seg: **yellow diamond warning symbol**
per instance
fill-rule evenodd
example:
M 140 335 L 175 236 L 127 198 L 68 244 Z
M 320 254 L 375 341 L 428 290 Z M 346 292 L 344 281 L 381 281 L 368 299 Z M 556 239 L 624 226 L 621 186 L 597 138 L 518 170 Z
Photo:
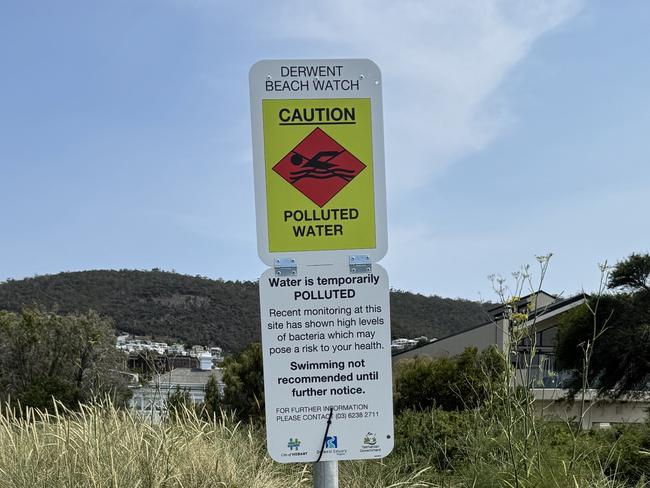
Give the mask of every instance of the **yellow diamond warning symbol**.
M 376 247 L 373 155 L 370 101 L 366 99 L 267 99 L 262 102 L 265 165 L 266 203 L 269 252 L 282 252 L 357 249 L 371 249 Z M 346 113 L 345 121 L 326 116 Z M 310 114 L 322 114 L 313 118 Z

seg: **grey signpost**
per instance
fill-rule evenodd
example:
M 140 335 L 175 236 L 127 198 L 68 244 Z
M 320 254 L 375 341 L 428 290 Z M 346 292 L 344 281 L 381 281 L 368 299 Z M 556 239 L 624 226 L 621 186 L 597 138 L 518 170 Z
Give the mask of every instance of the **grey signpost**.
M 313 484 L 315 488 L 336 488 L 339 486 L 338 481 L 338 461 L 321 461 L 314 464 L 313 471 Z
M 341 60 L 269 60 L 257 62 L 250 70 L 250 85 L 258 254 L 268 267 L 259 280 L 268 454 L 277 462 L 313 462 L 314 487 L 338 488 L 338 460 L 377 459 L 386 456 L 393 448 L 392 380 L 390 350 L 389 276 L 377 262 L 386 254 L 387 245 L 381 73 L 372 61 L 361 59 Z

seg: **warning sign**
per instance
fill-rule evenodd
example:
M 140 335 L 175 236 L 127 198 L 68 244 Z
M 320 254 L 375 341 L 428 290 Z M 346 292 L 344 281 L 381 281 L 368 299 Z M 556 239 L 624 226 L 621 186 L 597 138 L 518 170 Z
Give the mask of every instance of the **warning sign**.
M 366 99 L 317 99 L 313 100 L 264 100 L 263 104 L 266 175 L 266 193 L 269 251 L 275 252 L 366 249 L 376 247 L 370 101 Z
M 324 460 L 379 459 L 390 453 L 393 447 L 392 376 L 391 368 L 389 290 L 388 275 L 381 266 L 373 263 L 371 272 L 364 274 L 351 274 L 348 265 L 306 266 L 291 278 L 278 277 L 272 269 L 265 272 L 259 280 L 264 370 L 265 401 L 268 451 L 272 458 L 280 462 L 313 462 L 320 457 Z
M 366 167 L 363 163 L 324 132 L 321 128 L 317 127 L 272 169 L 318 206 L 322 207 Z
M 311 264 L 345 262 L 353 249 L 356 254 L 366 254 L 375 262 L 386 253 L 386 233 L 380 74 L 375 64 L 367 60 L 325 61 L 263 61 L 252 67 L 250 76 L 253 129 L 258 240 L 258 249 L 261 259 L 271 266 L 275 258 L 291 256 L 298 264 Z

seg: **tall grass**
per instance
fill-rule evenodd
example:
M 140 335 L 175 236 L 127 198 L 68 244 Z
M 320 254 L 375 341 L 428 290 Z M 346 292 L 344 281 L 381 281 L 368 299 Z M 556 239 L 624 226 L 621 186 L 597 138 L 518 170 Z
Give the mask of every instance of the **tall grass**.
M 413 470 L 423 466 L 433 467 L 422 478 L 440 486 L 458 487 L 577 488 L 650 488 L 650 459 L 644 463 L 643 447 L 650 442 L 650 425 L 629 426 L 598 431 L 578 432 L 573 425 L 537 419 L 534 443 L 525 437 L 530 434 L 519 417 L 511 421 L 503 418 L 507 413 L 497 415 L 483 408 L 453 413 L 432 409 L 427 411 L 405 411 L 396 420 L 396 451 L 393 455 L 393 462 L 402 465 L 410 464 Z
M 0 415 L 0 487 L 209 487 L 283 487 L 302 486 L 307 480 L 305 471 L 297 466 L 290 469 L 273 462 L 265 454 L 265 447 L 258 432 L 252 427 L 245 427 L 227 419 L 211 422 L 202 421 L 190 412 L 172 423 L 153 424 L 132 413 L 118 410 L 108 405 L 83 406 L 79 412 L 59 411 L 49 414 L 29 409 L 24 416 L 17 415 L 15 411 L 5 408 Z
M 60 408 L 48 413 L 31 409 L 16 410 L 0 406 L 0 488 L 112 487 L 187 487 L 287 488 L 312 486 L 311 466 L 302 464 L 281 465 L 267 457 L 263 430 L 256 426 L 237 423 L 231 418 L 209 421 L 201 420 L 193 410 L 186 410 L 172 422 L 152 423 L 132 412 L 119 410 L 106 405 L 82 406 L 77 413 Z M 522 451 L 522 430 L 512 429 L 513 439 L 508 439 L 501 424 L 478 410 L 462 412 L 442 412 L 436 409 L 424 412 L 407 411 L 396 420 L 396 451 L 382 461 L 354 461 L 340 463 L 340 486 L 348 488 L 385 487 L 447 487 L 596 488 L 650 487 L 643 476 L 627 483 L 616 473 L 621 452 L 598 443 L 604 439 L 587 433 L 574 437 L 558 425 L 539 422 L 540 443 L 527 443 L 531 452 Z M 515 475 L 508 448 L 514 443 L 518 466 L 527 466 Z M 572 444 L 577 438 L 579 457 L 571 462 Z M 629 439 L 628 449 L 636 449 L 634 439 L 625 434 L 620 439 Z M 608 442 L 620 443 L 612 437 Z
M 187 409 L 172 422 L 153 423 L 132 412 L 115 409 L 110 404 L 81 407 L 77 413 L 60 407 L 49 413 L 27 408 L 21 411 L 4 406 L 0 407 L 0 488 L 106 487 L 117 488 L 191 487 L 284 488 L 312 485 L 310 465 L 298 464 L 284 465 L 274 462 L 267 456 L 263 432 L 257 426 L 238 423 L 228 417 L 206 422 L 198 417 L 194 410 Z M 433 485 L 419 481 L 420 475 L 416 472 L 401 473 L 375 462 L 372 468 L 349 467 L 342 471 L 341 486 L 359 487 L 374 486 L 390 486 L 419 487 Z

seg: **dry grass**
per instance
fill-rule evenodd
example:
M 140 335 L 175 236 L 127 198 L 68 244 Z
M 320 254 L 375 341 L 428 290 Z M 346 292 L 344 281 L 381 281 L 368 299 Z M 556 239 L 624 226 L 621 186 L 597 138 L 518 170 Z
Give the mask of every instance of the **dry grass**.
M 312 485 L 310 466 L 302 464 L 282 465 L 271 460 L 267 455 L 262 433 L 255 428 L 237 423 L 228 418 L 210 422 L 199 419 L 193 412 L 188 412 L 173 423 L 152 423 L 130 412 L 117 410 L 109 405 L 83 406 L 79 412 L 59 411 L 48 413 L 28 409 L 24 417 L 5 406 L 0 409 L 0 488 L 107 487 L 116 488 L 185 487 L 287 488 Z M 342 470 L 341 486 L 360 487 L 417 487 L 434 485 L 418 482 L 418 473 L 401 475 L 388 469 L 383 475 L 380 463 L 356 463 L 358 468 Z M 369 465 L 366 469 L 357 470 L 363 464 Z
M 200 420 L 191 414 L 172 424 L 152 424 L 131 413 L 104 406 L 82 407 L 80 412 L 55 412 L 51 415 L 29 409 L 24 419 L 5 408 L 0 414 L 0 487 L 179 487 L 238 487 L 245 488 L 308 486 L 306 472 L 295 465 L 292 469 L 276 464 L 266 456 L 259 436 L 251 429 L 227 420 L 209 423 Z
M 83 406 L 79 412 L 57 411 L 46 413 L 29 409 L 21 416 L 5 406 L 0 408 L 0 488 L 109 487 L 113 488 L 186 487 L 286 488 L 312 486 L 311 466 L 302 464 L 281 465 L 267 457 L 263 433 L 255 427 L 239 424 L 228 418 L 210 422 L 199 419 L 193 411 L 187 411 L 174 422 L 152 423 L 131 412 L 118 410 L 109 405 Z M 458 466 L 456 472 L 442 472 L 410 455 L 396 453 L 381 461 L 357 461 L 340 463 L 340 486 L 348 488 L 485 487 L 516 486 L 506 460 L 490 458 L 491 448 L 486 439 L 471 465 Z M 535 487 L 616 488 L 626 485 L 603 476 L 601 468 L 577 477 L 563 463 L 548 463 L 547 472 L 539 476 L 524 476 L 517 485 L 521 488 Z M 637 487 L 646 487 L 642 481 Z

